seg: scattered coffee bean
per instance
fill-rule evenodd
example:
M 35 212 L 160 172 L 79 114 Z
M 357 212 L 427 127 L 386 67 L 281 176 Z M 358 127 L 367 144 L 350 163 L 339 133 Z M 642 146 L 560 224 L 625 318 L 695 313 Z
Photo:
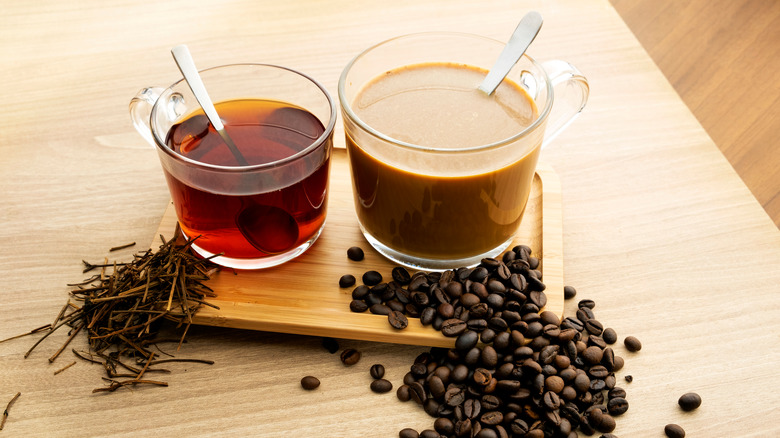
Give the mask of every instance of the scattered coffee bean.
M 624 344 L 627 349 L 632 352 L 636 352 L 641 350 L 642 346 L 641 342 L 636 337 L 632 336 L 627 336 L 624 340 Z
M 628 403 L 626 399 L 621 397 L 613 397 L 615 398 L 610 398 L 607 404 L 607 408 L 609 413 L 614 416 L 618 416 L 624 414 L 628 409 Z
M 416 430 L 409 428 L 404 428 L 406 429 L 402 429 L 399 433 L 399 438 L 419 438 L 419 434 Z
M 624 378 L 626 382 L 631 383 L 633 380 L 633 376 L 631 375 L 626 375 Z
M 701 397 L 696 393 L 686 393 L 681 396 L 678 401 L 679 406 L 685 411 L 691 411 L 697 409 L 701 405 L 702 401 Z
M 408 325 L 408 320 L 406 316 L 401 311 L 393 310 L 388 315 L 388 320 L 390 325 L 394 328 L 400 330 L 405 329 Z
M 531 438 L 550 436 L 571 438 L 579 432 L 589 435 L 600 432 L 609 438 L 616 425 L 615 418 L 629 409 L 624 390 L 617 388 L 615 372 L 623 367 L 625 361 L 608 346 L 617 341 L 616 333 L 596 319 L 594 311 L 596 304 L 593 300 L 579 300 L 577 313 L 561 321 L 559 316 L 542 308 L 548 303 L 542 276 L 537 266 L 539 261 L 527 246 L 519 245 L 497 258 L 486 258 L 475 268 L 459 268 L 441 272 L 411 274 L 404 267 L 393 268 L 391 281 L 383 284 L 380 272 L 368 271 L 362 277 L 365 290 L 357 287 L 351 297 L 374 309 L 389 309 L 388 318 L 390 325 L 396 327 L 401 318 L 414 317 L 448 337 L 455 338 L 455 349 L 434 348 L 418 356 L 395 393 L 400 401 L 413 400 L 436 419 L 433 429 L 423 430 L 418 436 L 477 437 L 501 437 L 520 436 Z M 564 290 L 567 300 L 576 295 L 576 289 L 568 285 Z M 371 367 L 371 377 L 385 380 Z
M 611 328 L 605 328 L 601 335 L 602 335 L 604 342 L 610 345 L 614 344 L 617 340 L 618 339 L 617 334 L 615 330 Z
M 571 299 L 575 297 L 577 293 L 576 289 L 574 287 L 570 286 L 566 285 L 568 286 L 564 286 L 564 299 Z
M 405 402 L 409 401 L 411 398 L 410 388 L 408 384 L 404 384 L 400 386 L 399 386 L 396 392 L 397 397 L 400 401 Z
M 409 284 L 411 280 L 411 276 L 408 271 L 408 270 L 403 267 L 396 267 L 392 269 L 392 276 L 393 280 L 397 282 L 401 285 L 405 285 Z
M 320 380 L 313 376 L 306 376 L 302 378 L 300 383 L 303 389 L 310 390 L 316 389 L 316 388 L 320 386 Z
M 352 300 L 350 303 L 350 310 L 353 312 L 360 313 L 365 312 L 369 308 L 368 304 L 364 301 L 360 300 Z
M 379 393 L 386 393 L 392 390 L 393 386 L 391 382 L 383 378 L 379 378 L 372 381 L 370 385 L 370 389 L 374 392 Z
M 375 379 L 379 379 L 383 378 L 385 373 L 385 369 L 383 365 L 379 364 L 375 364 L 370 367 L 369 372 L 372 378 Z
M 355 365 L 359 361 L 361 357 L 361 353 L 355 349 L 349 348 L 342 351 L 340 358 L 343 364 L 348 366 Z
M 365 285 L 369 286 L 373 286 L 381 283 L 383 278 L 381 274 L 377 271 L 372 270 L 365 272 L 362 276 L 362 280 Z
M 680 426 L 676 424 L 667 424 L 664 428 L 664 432 L 668 438 L 685 438 L 685 433 L 684 429 Z
M 357 261 L 362 261 L 364 258 L 364 252 L 360 247 L 354 246 L 350 247 L 347 251 L 347 255 L 350 260 Z
M 345 274 L 340 277 L 339 281 L 339 285 L 341 288 L 345 288 L 353 286 L 356 282 L 356 277 L 355 279 L 354 275 L 349 274 Z

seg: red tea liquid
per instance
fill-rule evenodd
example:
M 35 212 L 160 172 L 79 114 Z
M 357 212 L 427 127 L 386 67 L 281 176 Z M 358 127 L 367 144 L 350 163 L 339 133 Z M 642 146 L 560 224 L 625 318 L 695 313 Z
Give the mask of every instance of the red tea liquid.
M 229 175 L 243 186 L 255 184 L 255 192 L 239 195 L 214 193 L 185 184 L 166 170 L 165 174 L 182 231 L 190 238 L 198 237 L 196 245 L 206 251 L 238 259 L 256 259 L 283 253 L 298 247 L 317 235 L 325 221 L 329 164 L 329 154 L 325 153 L 312 172 L 310 161 L 304 160 L 288 165 L 284 171 L 270 170 L 261 174 Z M 223 101 L 215 105 L 229 135 L 250 165 L 270 163 L 291 156 L 312 145 L 325 129 L 317 117 L 307 111 L 283 102 L 257 99 Z M 170 128 L 165 143 L 177 153 L 199 162 L 223 166 L 239 166 L 236 159 L 201 111 L 194 114 Z M 297 181 L 287 186 L 283 181 L 288 179 Z

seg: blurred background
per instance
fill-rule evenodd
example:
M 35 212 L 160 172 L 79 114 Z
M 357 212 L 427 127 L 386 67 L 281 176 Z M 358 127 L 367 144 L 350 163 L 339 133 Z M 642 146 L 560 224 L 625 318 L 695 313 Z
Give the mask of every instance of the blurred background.
M 778 227 L 780 225 L 780 82 L 774 77 L 780 66 L 780 0 L 609 0 L 654 61 Z

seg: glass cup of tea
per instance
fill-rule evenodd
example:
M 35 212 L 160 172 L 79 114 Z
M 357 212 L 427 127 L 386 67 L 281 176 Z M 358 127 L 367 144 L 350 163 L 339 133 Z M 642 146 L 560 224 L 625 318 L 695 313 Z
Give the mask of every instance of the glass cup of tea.
M 223 266 L 245 269 L 267 268 L 293 259 L 308 249 L 320 235 L 326 218 L 329 166 L 336 115 L 336 104 L 324 87 L 307 75 L 279 66 L 259 64 L 234 64 L 202 70 L 200 74 L 228 134 L 246 161 L 241 164 L 209 122 L 183 78 L 166 88 L 144 88 L 130 102 L 130 112 L 135 127 L 144 138 L 156 147 L 170 192 L 181 230 L 187 239 L 194 239 L 192 249 L 204 257 L 221 254 L 212 260 Z
M 391 260 L 410 267 L 434 270 L 476 265 L 484 258 L 497 256 L 510 245 L 520 225 L 542 146 L 572 121 L 584 107 L 589 91 L 587 80 L 576 68 L 562 61 L 538 62 L 527 55 L 523 56 L 491 96 L 477 89 L 504 47 L 502 42 L 475 35 L 455 33 L 421 33 L 394 38 L 367 49 L 352 60 L 343 71 L 338 86 L 353 186 L 354 203 L 362 232 L 372 246 Z

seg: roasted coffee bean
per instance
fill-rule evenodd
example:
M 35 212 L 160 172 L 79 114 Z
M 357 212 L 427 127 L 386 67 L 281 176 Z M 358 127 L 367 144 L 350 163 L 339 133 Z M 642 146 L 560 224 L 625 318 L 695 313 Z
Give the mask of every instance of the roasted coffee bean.
M 474 370 L 472 377 L 473 383 L 479 387 L 483 387 L 488 385 L 493 377 L 492 378 L 492 374 L 489 370 L 482 368 L 478 368 Z
M 370 306 L 369 309 L 370 313 L 378 315 L 388 315 L 393 311 L 386 305 L 381 303 L 377 303 Z
M 356 261 L 360 261 L 364 259 L 364 252 L 360 247 L 354 246 L 347 249 L 347 255 L 350 260 Z
M 476 295 L 470 292 L 462 294 L 459 299 L 462 306 L 466 308 L 469 308 L 475 305 L 480 303 L 480 298 Z
M 382 282 L 383 276 L 377 271 L 372 270 L 365 272 L 362 276 L 362 280 L 365 285 L 372 286 L 376 285 Z
M 411 276 L 408 271 L 408 270 L 402 267 L 393 268 L 391 273 L 393 280 L 397 281 L 401 285 L 405 285 L 409 284 L 411 280 Z
M 480 418 L 480 422 L 484 425 L 493 426 L 500 424 L 504 420 L 503 414 L 499 411 L 489 411 L 482 414 Z
M 581 354 L 586 363 L 593 365 L 598 364 L 601 362 L 603 355 L 603 350 L 600 348 L 595 346 L 591 346 L 586 348 L 586 350 Z
M 627 400 L 621 397 L 613 397 L 608 400 L 607 407 L 609 413 L 614 416 L 618 416 L 623 414 L 627 411 L 629 406 Z
M 424 429 L 420 434 L 420 438 L 440 438 L 440 437 L 439 433 L 434 430 L 430 429 Z
M 542 402 L 545 408 L 551 411 L 556 410 L 560 407 L 560 400 L 559 396 L 555 393 L 551 391 L 543 392 Z
M 458 336 L 455 342 L 455 346 L 456 350 L 463 351 L 467 351 L 473 348 L 477 345 L 479 338 L 479 334 L 475 331 L 470 330 L 466 330 Z
M 455 308 L 451 303 L 445 302 L 440 304 L 436 309 L 438 315 L 445 319 L 449 319 L 453 318 L 455 312 Z
M 469 319 L 466 323 L 469 330 L 471 330 L 482 333 L 481 332 L 488 328 L 488 322 L 484 319 L 479 318 L 475 319 Z
M 632 336 L 627 336 L 624 340 L 624 344 L 628 351 L 635 352 L 640 351 L 642 347 L 641 342 L 636 337 Z
M 601 335 L 603 339 L 607 344 L 611 345 L 618 341 L 617 340 L 617 335 L 616 331 L 612 328 L 605 328 L 602 333 Z
M 437 417 L 441 409 L 441 405 L 438 401 L 433 398 L 427 398 L 423 404 L 423 408 L 425 412 L 429 415 L 433 417 Z
M 411 392 L 409 385 L 405 384 L 404 384 L 400 386 L 399 386 L 396 392 L 397 397 L 400 401 L 405 402 L 410 400 L 411 398 Z
M 601 364 L 605 366 L 609 371 L 614 371 L 615 365 L 615 355 L 613 349 L 607 346 L 602 352 Z
M 567 299 L 571 299 L 575 297 L 577 293 L 576 289 L 572 286 L 568 285 L 564 286 L 564 299 L 569 300 Z
M 564 382 L 562 378 L 556 375 L 550 375 L 545 380 L 545 390 L 555 393 L 559 393 L 563 390 L 564 386 Z
M 626 375 L 624 378 L 626 382 L 631 383 L 633 380 L 633 376 L 631 375 Z
M 602 379 L 606 378 L 609 374 L 609 371 L 602 365 L 597 365 L 590 367 L 588 370 L 588 374 L 594 378 L 598 379 Z
M 374 392 L 379 393 L 384 393 L 388 392 L 392 390 L 393 386 L 391 382 L 383 378 L 378 378 L 380 379 L 373 380 L 370 385 L 370 389 Z
M 681 408 L 685 411 L 691 411 L 697 409 L 701 405 L 702 401 L 701 397 L 696 393 L 691 393 L 684 394 L 679 398 L 678 403 Z
M 300 383 L 302 388 L 306 390 L 311 390 L 315 389 L 320 386 L 320 380 L 313 376 L 306 376 L 302 378 Z
M 365 285 L 361 285 L 352 290 L 352 298 L 361 300 L 366 298 L 370 292 L 370 288 Z
M 473 269 L 469 277 L 470 280 L 477 283 L 481 283 L 486 280 L 489 273 L 487 269 L 483 266 L 479 266 Z
M 413 382 L 408 385 L 410 389 L 410 398 L 417 403 L 421 405 L 427 400 L 427 392 L 424 386 L 418 382 Z
M 454 407 L 460 405 L 465 401 L 466 395 L 464 390 L 458 387 L 451 387 L 445 392 L 444 399 L 445 403 L 449 406 Z
M 369 372 L 372 378 L 374 379 L 378 379 L 383 378 L 385 373 L 385 369 L 383 365 L 379 364 L 375 364 L 370 367 Z
M 585 327 L 587 331 L 593 335 L 597 336 L 602 334 L 603 330 L 603 326 L 598 320 L 594 319 L 590 319 L 585 323 Z
M 325 348 L 329 353 L 333 354 L 339 350 L 339 345 L 337 340 L 333 338 L 329 337 L 323 337 L 321 343 L 324 349 Z
M 425 307 L 420 313 L 419 319 L 422 325 L 426 326 L 431 324 L 436 316 L 436 310 L 431 307 Z
M 395 299 L 391 299 L 393 300 L 390 300 L 385 303 L 391 310 L 396 311 L 403 313 L 404 313 L 405 309 L 405 307 L 402 303 Z
M 449 435 L 454 432 L 455 426 L 453 422 L 449 418 L 440 417 L 435 420 L 434 425 L 434 429 L 440 434 L 445 435 Z
M 584 324 L 576 318 L 570 317 L 566 317 L 561 324 L 561 328 L 568 329 L 572 329 L 578 332 L 584 331 Z
M 616 422 L 612 416 L 608 414 L 603 414 L 599 423 L 595 428 L 600 432 L 604 432 L 608 433 L 613 431 L 616 427 Z
M 354 365 L 360 360 L 361 354 L 358 350 L 351 348 L 343 350 L 340 356 L 340 360 L 341 360 L 343 364 L 349 366 Z
M 399 433 L 399 438 L 419 438 L 419 434 L 416 430 L 409 428 L 404 428 L 406 429 L 402 429 Z
M 358 313 L 365 312 L 369 307 L 367 303 L 361 300 L 352 300 L 350 303 L 350 311 Z
M 592 310 L 586 307 L 581 307 L 583 308 L 579 308 L 576 312 L 576 316 L 583 324 L 595 317 L 595 315 L 592 311 Z
M 400 330 L 405 329 L 408 325 L 408 320 L 406 316 L 402 312 L 395 310 L 388 313 L 388 321 L 391 326 L 396 329 Z
M 446 391 L 446 387 L 443 380 L 437 375 L 432 375 L 428 381 L 428 388 L 432 396 L 437 399 L 441 399 L 444 395 Z
M 668 438 L 685 438 L 685 433 L 684 429 L 680 426 L 676 424 L 667 424 L 664 428 L 664 432 Z
M 449 319 L 444 321 L 440 329 L 443 335 L 449 337 L 455 337 L 461 334 L 466 331 L 467 327 L 466 322 L 459 319 Z
M 481 413 L 481 404 L 480 400 L 476 399 L 470 399 L 465 400 L 462 406 L 462 412 L 465 417 L 473 420 L 479 417 Z
M 594 309 L 595 307 L 595 301 L 594 301 L 590 299 L 583 299 L 578 302 L 578 308 L 585 308 Z
M 340 277 L 339 281 L 339 285 L 341 288 L 345 288 L 353 286 L 356 282 L 356 277 L 355 279 L 354 275 L 349 274 L 345 274 Z

